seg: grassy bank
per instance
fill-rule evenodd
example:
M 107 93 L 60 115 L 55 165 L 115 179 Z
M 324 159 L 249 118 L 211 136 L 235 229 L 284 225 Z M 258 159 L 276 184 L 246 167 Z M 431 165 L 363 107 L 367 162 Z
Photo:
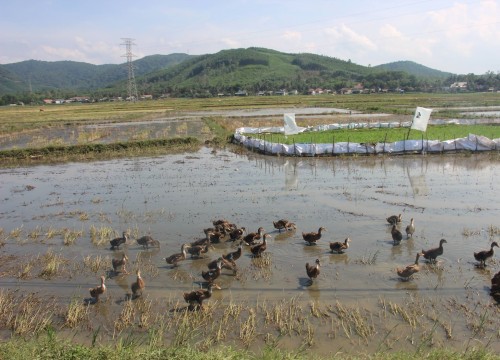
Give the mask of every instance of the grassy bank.
M 259 353 L 222 346 L 213 347 L 205 351 L 200 351 L 192 347 L 164 347 L 153 344 L 138 345 L 120 341 L 111 346 L 101 345 L 86 346 L 58 339 L 50 330 L 47 334 L 27 341 L 20 339 L 11 340 L 0 344 L 0 359 L 18 360 L 31 359 L 57 359 L 88 360 L 97 359 L 102 360 L 153 359 L 165 359 L 174 360 L 187 359 L 191 360 L 250 359 L 256 360 L 261 359 L 273 360 L 292 359 L 300 360 L 325 359 L 360 359 L 383 360 L 417 359 L 456 360 L 498 360 L 500 356 L 480 349 L 471 349 L 465 353 L 447 349 L 435 349 L 427 352 L 423 351 L 418 353 L 410 352 L 381 353 L 353 355 L 336 354 L 326 357 L 319 357 L 307 352 L 289 352 L 270 347 L 266 347 Z
M 38 163 L 65 162 L 70 161 L 86 161 L 103 160 L 111 158 L 139 156 L 149 156 L 186 151 L 196 151 L 202 144 L 198 139 L 190 137 L 185 138 L 159 139 L 107 144 L 89 144 L 66 146 L 49 146 L 41 148 L 31 148 L 8 150 L 0 151 L 0 164 L 3 166 L 8 166 Z

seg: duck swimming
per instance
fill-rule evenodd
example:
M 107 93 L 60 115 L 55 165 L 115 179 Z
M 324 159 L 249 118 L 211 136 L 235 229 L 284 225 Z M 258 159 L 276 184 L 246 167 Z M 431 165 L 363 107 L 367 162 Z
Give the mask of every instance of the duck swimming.
M 127 232 L 124 231 L 122 234 L 122 237 L 120 237 L 110 240 L 111 250 L 114 250 L 115 248 L 119 249 L 120 245 L 125 244 L 126 244 L 128 240 L 128 236 Z
M 404 268 L 397 268 L 396 271 L 398 275 L 399 276 L 405 281 L 407 281 L 416 273 L 420 271 L 420 268 L 418 263 L 419 259 L 419 258 L 422 254 L 421 253 L 417 253 L 415 263 L 409 265 Z
M 396 227 L 396 225 L 393 225 L 391 230 L 391 234 L 393 241 L 393 245 L 399 245 L 403 237 L 402 233 Z
M 152 236 L 146 235 L 136 240 L 139 245 L 146 249 L 149 249 L 150 246 L 160 248 L 160 244 L 159 241 L 156 240 L 151 237 Z
M 398 223 L 402 222 L 402 215 L 400 214 L 398 215 L 392 215 L 386 218 L 387 222 L 391 225 L 396 225 Z

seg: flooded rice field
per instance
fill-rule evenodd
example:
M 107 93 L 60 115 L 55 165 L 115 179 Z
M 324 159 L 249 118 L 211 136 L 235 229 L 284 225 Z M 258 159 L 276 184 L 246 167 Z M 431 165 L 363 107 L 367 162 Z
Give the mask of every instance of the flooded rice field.
M 106 275 L 107 292 L 99 304 L 91 305 L 84 328 L 96 330 L 98 323 L 103 325 L 100 336 L 114 338 L 123 328 L 116 329 L 117 319 L 122 319 L 137 268 L 147 284 L 140 301 L 149 301 L 156 315 L 166 316 L 186 306 L 181 294 L 207 285 L 201 275 L 209 262 L 237 248 L 238 243 L 222 238 L 201 258 L 187 258 L 174 268 L 165 261 L 165 257 L 180 252 L 181 245 L 206 237 L 203 230 L 212 226 L 213 220 L 226 219 L 252 233 L 262 226 L 269 235 L 267 249 L 260 258 L 254 258 L 245 244 L 241 258 L 237 260 L 237 273 L 224 268 L 215 283 L 220 287 L 204 305 L 225 313 L 220 319 L 233 318 L 231 334 L 212 342 L 231 341 L 254 349 L 273 342 L 287 348 L 311 347 L 319 353 L 369 351 L 439 345 L 460 348 L 479 346 L 500 352 L 500 310 L 489 294 L 492 276 L 500 270 L 499 253 L 489 259 L 485 268 L 478 267 L 473 252 L 489 248 L 493 241 L 500 241 L 499 154 L 381 157 L 286 158 L 203 148 L 200 152 L 156 157 L 0 170 L 2 204 L 0 215 L 0 282 L 2 290 L 25 294 L 34 293 L 64 310 L 76 298 L 81 304 L 89 298 L 89 288 L 98 285 L 100 275 Z M 448 240 L 436 265 L 420 259 L 420 270 L 410 281 L 401 281 L 394 268 L 412 264 L 419 251 L 436 247 L 442 238 Z M 402 221 L 398 226 L 403 233 L 413 217 L 416 229 L 412 237 L 395 246 L 386 217 L 401 213 Z M 124 253 L 129 257 L 128 274 L 112 272 L 111 259 L 120 259 Z M 148 234 L 159 241 L 160 248 L 143 249 L 133 239 Z M 311 283 L 305 271 L 306 262 L 313 264 L 317 258 L 321 261 L 320 275 Z M 351 238 L 350 247 L 342 254 L 332 254 L 328 243 Z M 326 228 L 316 245 L 309 245 L 302 239 L 302 232 L 318 231 L 320 227 Z M 278 232 L 272 223 L 284 217 L 297 225 L 295 230 Z M 111 250 L 109 240 L 125 232 L 132 238 L 118 249 Z M 213 320 L 196 325 L 198 337 L 210 332 Z M 58 267 L 50 272 L 46 267 L 49 257 L 60 259 Z M 127 326 L 144 332 L 139 316 Z M 80 330 L 79 337 L 91 336 L 91 331 Z M 257 330 L 247 333 L 252 318 Z M 247 307 L 226 315 L 242 303 Z M 288 320 L 286 326 L 279 322 L 280 314 Z

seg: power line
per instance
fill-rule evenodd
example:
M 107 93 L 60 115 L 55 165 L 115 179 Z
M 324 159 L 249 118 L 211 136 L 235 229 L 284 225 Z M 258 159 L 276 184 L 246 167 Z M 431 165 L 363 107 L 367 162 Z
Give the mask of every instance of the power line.
M 125 42 L 120 45 L 125 45 L 126 50 L 126 54 L 121 56 L 127 58 L 128 78 L 127 88 L 128 92 L 128 100 L 133 101 L 138 100 L 138 95 L 134 72 L 133 57 L 137 56 L 132 53 L 132 45 L 135 45 L 132 38 L 121 38 Z

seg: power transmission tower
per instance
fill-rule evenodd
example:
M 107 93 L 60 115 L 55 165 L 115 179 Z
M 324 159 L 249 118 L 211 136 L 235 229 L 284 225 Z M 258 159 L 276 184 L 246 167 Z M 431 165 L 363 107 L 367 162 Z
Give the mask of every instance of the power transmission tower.
M 134 72 L 133 57 L 136 57 L 132 52 L 132 45 L 135 45 L 132 38 L 121 38 L 125 42 L 120 45 L 125 45 L 126 50 L 126 54 L 121 56 L 127 58 L 128 78 L 127 91 L 128 89 L 128 99 L 132 101 L 138 100 L 138 95 Z

